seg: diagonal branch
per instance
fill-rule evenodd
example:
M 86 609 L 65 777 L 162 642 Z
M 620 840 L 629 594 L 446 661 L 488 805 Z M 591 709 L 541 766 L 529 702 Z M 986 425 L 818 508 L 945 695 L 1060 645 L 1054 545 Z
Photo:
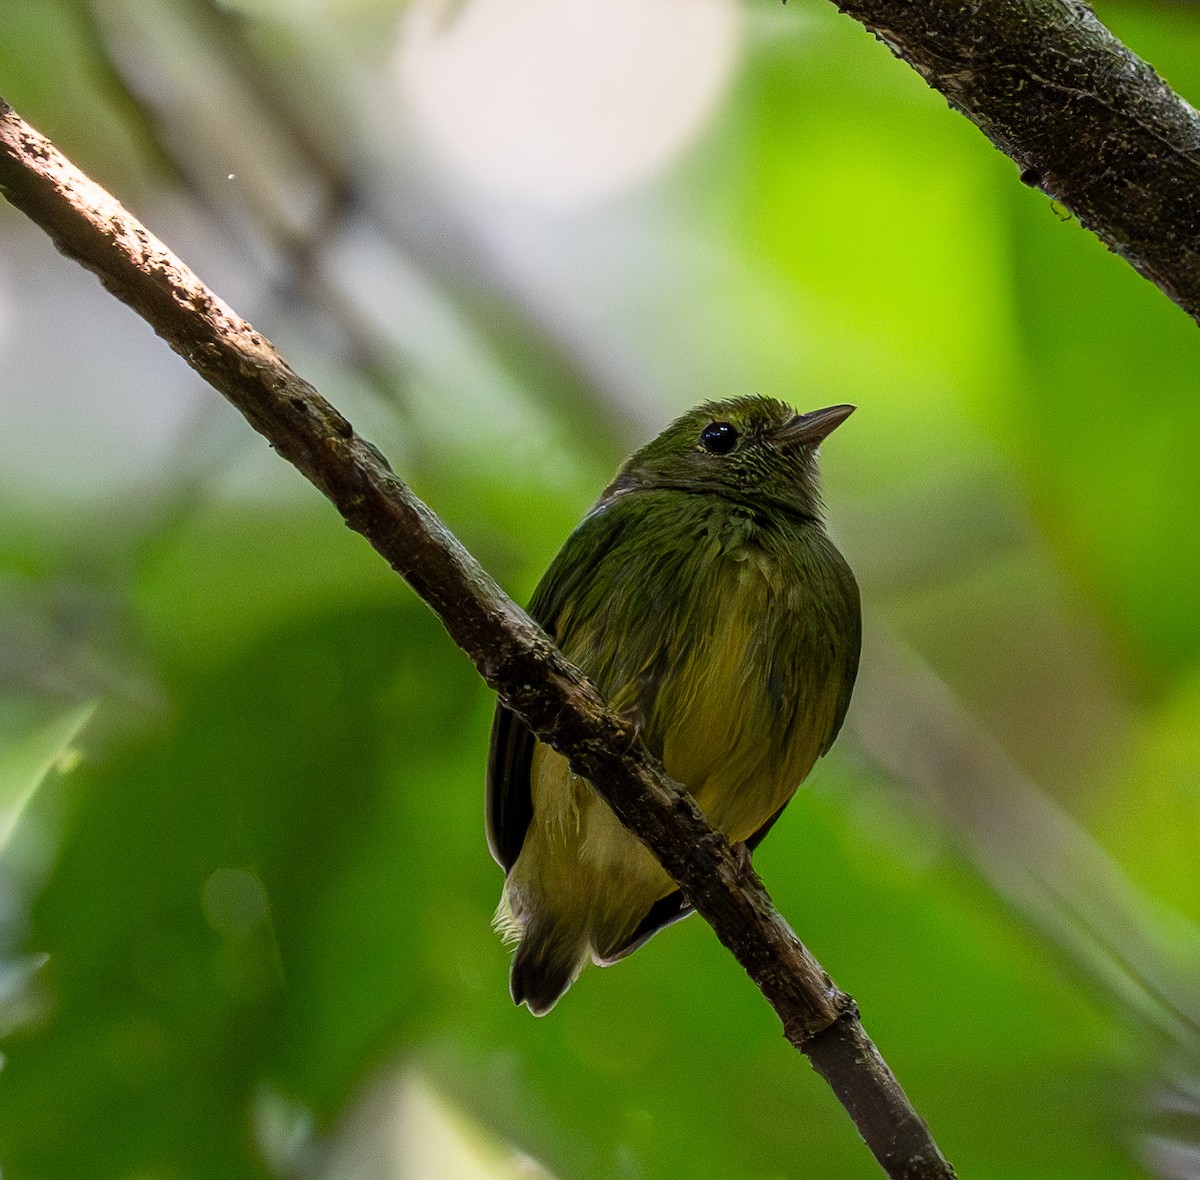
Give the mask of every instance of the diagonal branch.
M 1023 183 L 1039 188 L 1068 209 L 1107 246 L 1158 287 L 1194 319 L 1200 320 L 1200 114 L 1115 36 L 1078 0 L 974 0 L 970 3 L 915 3 L 911 0 L 833 0 L 837 7 L 863 24 L 985 133 L 996 147 L 1017 162 Z
M 952 1180 L 954 1173 L 863 1028 L 852 999 L 836 987 L 781 917 L 754 871 L 707 822 L 688 794 L 649 756 L 630 728 L 513 602 L 339 412 L 288 367 L 271 344 L 209 290 L 186 265 L 0 100 L 0 193 L 46 231 L 60 250 L 94 272 L 109 291 L 144 317 L 161 337 L 245 416 L 251 425 L 333 502 L 350 526 L 362 534 L 432 608 L 484 678 L 541 739 L 569 757 L 573 769 L 590 779 L 623 822 L 647 844 L 776 1009 L 788 1038 L 830 1083 L 888 1175 L 909 1180 Z

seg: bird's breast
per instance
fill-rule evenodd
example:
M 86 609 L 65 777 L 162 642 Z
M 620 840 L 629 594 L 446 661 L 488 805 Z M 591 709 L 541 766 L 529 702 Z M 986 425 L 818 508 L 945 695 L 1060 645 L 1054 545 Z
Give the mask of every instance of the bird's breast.
M 663 761 L 669 773 L 688 787 L 712 821 L 735 842 L 749 838 L 784 804 L 815 761 L 824 738 L 821 709 L 812 707 L 826 694 L 804 680 L 815 671 L 805 662 L 805 589 L 797 571 L 766 548 L 755 544 L 752 535 L 738 536 L 729 531 L 700 579 L 688 641 L 661 689 L 655 724 L 661 727 Z

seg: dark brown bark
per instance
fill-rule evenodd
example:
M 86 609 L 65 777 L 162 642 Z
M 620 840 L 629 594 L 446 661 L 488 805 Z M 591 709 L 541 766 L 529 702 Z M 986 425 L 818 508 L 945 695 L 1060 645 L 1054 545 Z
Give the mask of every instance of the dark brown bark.
M 863 1029 L 852 999 L 836 987 L 779 914 L 754 870 L 709 825 L 693 801 L 644 750 L 628 723 L 608 709 L 595 690 L 502 590 L 339 412 L 287 366 L 271 344 L 203 285 L 186 265 L 0 100 L 0 191 L 48 234 L 60 250 L 97 274 L 109 291 L 137 311 L 172 348 L 243 413 L 250 424 L 332 501 L 350 526 L 362 534 L 429 604 L 484 678 L 542 739 L 566 755 L 577 771 L 590 779 L 623 822 L 648 845 L 775 1008 L 789 1041 L 804 1052 L 837 1093 L 890 1177 L 951 1179 L 953 1171 Z
M 1073 0 L 960 0 L 948 3 L 915 3 L 911 0 L 834 0 L 840 10 L 860 21 L 974 123 L 1019 166 L 1022 181 L 1047 193 L 1189 314 L 1200 320 L 1200 115 L 1098 20 L 1088 7 Z

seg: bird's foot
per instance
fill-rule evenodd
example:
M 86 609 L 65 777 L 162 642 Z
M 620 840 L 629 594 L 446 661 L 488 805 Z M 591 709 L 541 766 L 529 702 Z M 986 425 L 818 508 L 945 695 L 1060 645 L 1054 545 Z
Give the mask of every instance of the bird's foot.
M 635 703 L 619 710 L 619 716 L 630 726 L 631 736 L 629 746 L 630 750 L 640 737 L 644 722 L 644 715 L 640 705 Z
M 752 851 L 744 841 L 731 845 L 731 847 L 734 857 L 742 871 L 753 873 L 755 871 L 752 861 Z

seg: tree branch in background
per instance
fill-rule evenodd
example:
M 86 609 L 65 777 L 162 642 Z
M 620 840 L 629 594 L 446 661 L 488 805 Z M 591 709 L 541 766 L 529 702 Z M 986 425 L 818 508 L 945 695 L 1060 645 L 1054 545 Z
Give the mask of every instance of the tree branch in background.
M 363 535 L 432 608 L 484 678 L 542 739 L 568 757 L 573 769 L 589 779 L 625 824 L 647 844 L 776 1009 L 788 1038 L 829 1082 L 888 1175 L 909 1180 L 948 1180 L 955 1175 L 864 1030 L 852 999 L 838 989 L 780 916 L 755 872 L 707 822 L 691 798 L 643 748 L 628 723 L 610 710 L 585 678 L 510 599 L 339 412 L 288 367 L 269 342 L 204 286 L 188 267 L 0 100 L 0 191 L 48 234 L 60 250 L 97 274 L 108 290 L 144 317 L 161 337 L 244 415 L 250 424 L 332 501 L 350 526 Z
M 996 147 L 1017 162 L 1023 183 L 1039 188 L 1068 209 L 1107 246 L 1158 287 L 1194 319 L 1200 321 L 1200 115 L 1077 0 L 977 0 L 969 4 L 915 3 L 911 0 L 833 0 L 838 8 L 863 24 L 983 131 Z

